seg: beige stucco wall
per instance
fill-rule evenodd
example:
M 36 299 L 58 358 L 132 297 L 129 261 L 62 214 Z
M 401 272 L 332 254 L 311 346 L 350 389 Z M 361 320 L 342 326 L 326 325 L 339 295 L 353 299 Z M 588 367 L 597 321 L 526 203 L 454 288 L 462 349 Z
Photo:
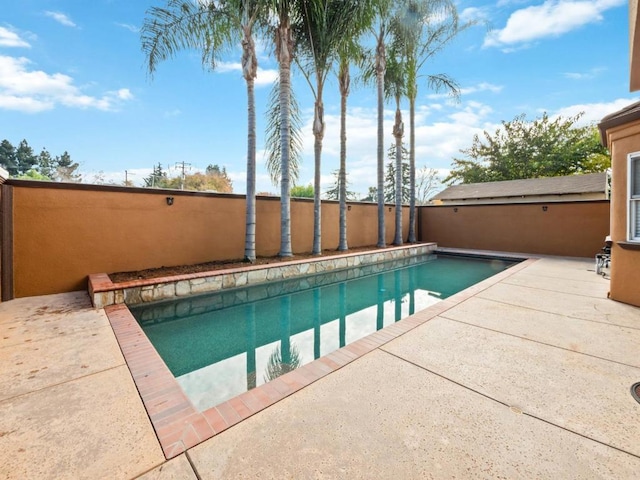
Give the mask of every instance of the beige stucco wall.
M 436 242 L 439 247 L 444 247 L 569 256 L 591 257 L 600 251 L 609 232 L 609 201 L 604 201 L 588 202 L 533 204 L 471 205 L 454 207 L 450 206 L 440 206 L 422 207 L 420 229 L 422 241 Z
M 628 154 L 634 152 L 640 152 L 640 120 L 607 131 L 608 146 L 612 156 L 611 230 L 611 235 L 613 243 L 612 250 L 611 280 L 610 289 L 611 298 L 623 302 L 640 306 L 640 244 L 632 245 L 624 245 L 627 238 L 627 180 Z
M 242 195 L 195 194 L 137 189 L 66 187 L 28 186 L 29 182 L 16 182 L 13 186 L 13 273 L 15 298 L 85 289 L 87 275 L 93 273 L 126 271 L 230 259 L 240 259 L 244 256 L 245 199 Z M 258 256 L 277 255 L 280 247 L 280 198 L 258 197 L 257 204 L 256 252 Z M 348 217 L 348 241 L 350 248 L 375 245 L 377 240 L 377 206 L 373 204 L 352 204 Z M 313 236 L 313 201 L 293 199 L 291 203 L 292 246 L 294 254 L 311 252 Z M 337 249 L 339 237 L 339 207 L 337 202 L 322 202 L 322 249 Z M 393 242 L 395 207 L 386 207 L 386 243 Z M 403 208 L 403 238 L 408 235 L 408 208 Z M 174 196 L 174 205 L 168 206 L 166 202 L 166 196 Z

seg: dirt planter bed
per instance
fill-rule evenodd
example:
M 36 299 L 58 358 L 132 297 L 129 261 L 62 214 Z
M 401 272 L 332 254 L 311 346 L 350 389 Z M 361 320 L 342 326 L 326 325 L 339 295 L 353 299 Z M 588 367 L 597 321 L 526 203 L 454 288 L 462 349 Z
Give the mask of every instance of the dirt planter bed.
M 298 260 L 268 264 L 163 277 L 136 280 L 114 283 L 106 273 L 91 274 L 88 278 L 88 289 L 91 300 L 95 308 L 104 308 L 105 306 L 124 303 L 131 305 L 181 297 L 282 280 L 324 272 L 335 271 L 357 266 L 363 266 L 408 257 L 426 254 L 437 249 L 435 242 L 374 250 L 367 252 L 350 253 L 323 258 Z

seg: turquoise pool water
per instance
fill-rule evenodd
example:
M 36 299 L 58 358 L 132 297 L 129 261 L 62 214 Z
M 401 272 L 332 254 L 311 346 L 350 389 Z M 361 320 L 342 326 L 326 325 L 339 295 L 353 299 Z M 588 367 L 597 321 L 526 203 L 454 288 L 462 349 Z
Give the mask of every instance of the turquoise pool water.
M 512 261 L 431 254 L 407 259 L 227 291 L 168 302 L 129 307 L 154 346 L 195 406 L 201 410 L 214 406 L 291 370 L 314 360 L 444 299 L 514 264 Z

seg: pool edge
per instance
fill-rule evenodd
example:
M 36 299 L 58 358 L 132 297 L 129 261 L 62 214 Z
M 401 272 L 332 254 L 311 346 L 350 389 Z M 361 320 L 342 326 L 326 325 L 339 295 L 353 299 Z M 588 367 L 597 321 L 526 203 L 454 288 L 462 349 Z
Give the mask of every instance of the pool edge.
M 410 331 L 521 270 L 536 262 L 538 258 L 529 258 L 440 302 L 313 361 L 273 380 L 201 412 L 194 407 L 125 304 L 109 305 L 104 308 L 128 367 L 167 460 L 214 436 L 272 405 Z

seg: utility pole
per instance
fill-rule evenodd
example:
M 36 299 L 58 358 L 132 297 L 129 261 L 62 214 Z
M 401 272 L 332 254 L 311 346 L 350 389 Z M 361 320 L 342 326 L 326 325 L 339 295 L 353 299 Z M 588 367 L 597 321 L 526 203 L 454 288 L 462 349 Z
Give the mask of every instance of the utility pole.
M 185 174 L 185 167 L 191 167 L 191 164 L 184 161 L 180 162 L 176 162 L 175 166 L 181 169 L 181 190 L 184 190 Z
M 125 186 L 129 186 L 128 176 L 131 175 L 136 175 L 133 173 L 129 173 L 128 170 L 125 170 Z

